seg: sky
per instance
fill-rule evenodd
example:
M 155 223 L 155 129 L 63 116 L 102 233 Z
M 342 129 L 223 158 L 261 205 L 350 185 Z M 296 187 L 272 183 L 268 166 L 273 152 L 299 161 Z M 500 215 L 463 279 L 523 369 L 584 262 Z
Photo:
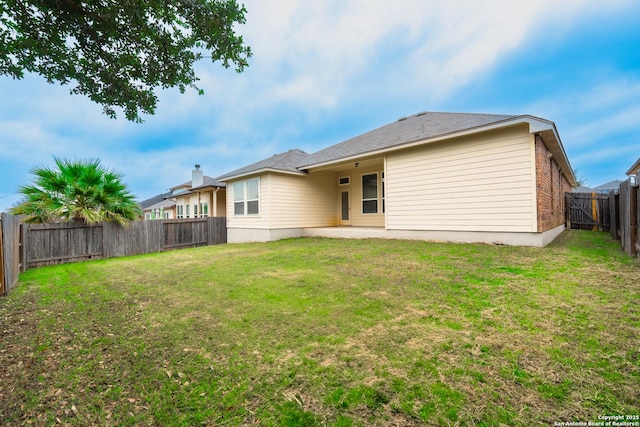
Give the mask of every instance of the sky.
M 196 163 L 211 178 L 295 147 L 311 153 L 421 111 L 511 114 L 528 114 L 554 121 L 575 174 L 592 187 L 617 179 L 625 179 L 625 173 L 640 156 L 640 0 L 538 0 L 520 3 L 509 0 L 325 0 L 318 2 L 299 0 L 245 0 L 247 23 L 236 27 L 254 53 L 242 74 L 205 59 L 196 65 L 204 95 L 170 89 L 157 92 L 160 100 L 155 115 L 145 116 L 142 124 L 127 121 L 122 112 L 115 121 L 102 114 L 102 108 L 82 96 L 69 94 L 71 87 L 49 84 L 39 75 L 29 75 L 19 81 L 0 75 L 0 212 L 20 202 L 19 186 L 31 183 L 33 167 L 53 166 L 53 156 L 70 159 L 100 159 L 103 165 L 120 173 L 137 200 L 144 200 L 191 179 L 191 171 Z

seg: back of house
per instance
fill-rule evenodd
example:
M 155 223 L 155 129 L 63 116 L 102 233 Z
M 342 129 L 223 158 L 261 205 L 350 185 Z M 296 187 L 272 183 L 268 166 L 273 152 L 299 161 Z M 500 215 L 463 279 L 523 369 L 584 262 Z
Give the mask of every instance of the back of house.
M 227 221 L 229 242 L 264 241 L 303 236 L 356 237 L 373 237 L 544 246 L 554 239 L 564 228 L 564 193 L 570 191 L 576 180 L 554 123 L 534 116 L 454 113 L 419 113 L 310 154 L 294 148 L 226 174 L 216 179 L 227 184 Z

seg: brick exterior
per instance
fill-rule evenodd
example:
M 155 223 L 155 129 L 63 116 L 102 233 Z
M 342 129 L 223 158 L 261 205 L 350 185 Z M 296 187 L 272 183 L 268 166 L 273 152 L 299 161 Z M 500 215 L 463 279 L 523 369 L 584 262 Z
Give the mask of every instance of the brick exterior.
M 571 187 L 569 182 L 559 168 L 557 163 L 553 158 L 541 136 L 535 135 L 535 142 L 536 183 L 537 191 L 537 226 L 538 232 L 544 232 L 564 224 L 564 205 L 565 201 L 564 194 L 571 191 Z

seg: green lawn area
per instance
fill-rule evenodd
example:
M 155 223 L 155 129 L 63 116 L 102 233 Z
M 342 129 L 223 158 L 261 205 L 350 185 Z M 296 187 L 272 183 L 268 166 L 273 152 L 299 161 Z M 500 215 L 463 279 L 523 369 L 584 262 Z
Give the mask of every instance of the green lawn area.
M 0 425 L 201 425 L 378 426 L 399 425 L 536 425 L 570 421 L 597 422 L 600 415 L 640 415 L 640 263 L 622 253 L 617 242 L 605 233 L 567 231 L 546 249 L 383 240 L 296 239 L 267 243 L 212 246 L 157 254 L 39 268 L 22 274 L 17 289 L 0 300 Z

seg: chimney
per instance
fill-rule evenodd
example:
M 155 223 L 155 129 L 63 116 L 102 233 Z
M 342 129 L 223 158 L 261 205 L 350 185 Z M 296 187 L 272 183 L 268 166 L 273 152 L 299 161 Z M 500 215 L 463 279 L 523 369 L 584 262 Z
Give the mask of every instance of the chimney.
M 195 168 L 192 172 L 192 183 L 191 187 L 193 188 L 198 187 L 203 185 L 203 172 L 200 168 L 200 165 L 196 164 Z

